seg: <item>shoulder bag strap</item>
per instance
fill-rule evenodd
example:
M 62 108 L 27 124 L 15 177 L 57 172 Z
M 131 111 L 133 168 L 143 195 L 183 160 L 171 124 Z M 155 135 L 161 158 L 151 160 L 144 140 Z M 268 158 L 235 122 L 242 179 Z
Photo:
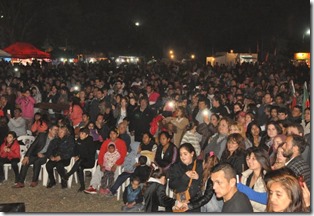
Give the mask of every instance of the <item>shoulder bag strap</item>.
M 192 171 L 195 171 L 196 169 L 196 161 L 195 159 Z M 190 187 L 192 182 L 192 178 L 191 177 L 188 185 L 188 190 Z

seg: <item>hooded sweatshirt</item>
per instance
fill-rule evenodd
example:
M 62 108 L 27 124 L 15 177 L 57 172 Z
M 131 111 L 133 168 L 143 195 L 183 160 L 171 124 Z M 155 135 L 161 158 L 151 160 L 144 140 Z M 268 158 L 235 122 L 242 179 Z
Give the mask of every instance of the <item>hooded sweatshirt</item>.
M 111 169 L 112 167 L 121 156 L 119 152 L 118 152 L 114 143 L 112 142 L 108 144 L 108 148 L 110 145 L 114 145 L 115 147 L 115 151 L 111 153 L 110 153 L 108 149 L 107 151 L 104 155 L 103 165 L 107 171 L 111 171 Z

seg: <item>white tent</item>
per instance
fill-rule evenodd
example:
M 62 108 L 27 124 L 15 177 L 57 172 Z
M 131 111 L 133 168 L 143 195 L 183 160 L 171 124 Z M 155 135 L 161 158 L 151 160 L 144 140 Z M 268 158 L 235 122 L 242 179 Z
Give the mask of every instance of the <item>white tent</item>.
M 7 58 L 11 57 L 11 54 L 8 53 L 0 49 L 0 58 Z

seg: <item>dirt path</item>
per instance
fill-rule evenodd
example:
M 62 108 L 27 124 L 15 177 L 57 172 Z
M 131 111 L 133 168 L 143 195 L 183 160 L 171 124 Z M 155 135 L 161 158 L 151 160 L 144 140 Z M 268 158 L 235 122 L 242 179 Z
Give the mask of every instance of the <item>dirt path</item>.
M 9 177 L 8 181 L 4 181 L 2 185 L 0 185 L 0 203 L 24 202 L 26 206 L 26 212 L 121 212 L 122 200 L 118 201 L 113 197 L 108 198 L 99 194 L 95 195 L 86 194 L 83 192 L 77 192 L 79 185 L 73 181 L 71 188 L 65 189 L 61 189 L 61 185 L 57 184 L 54 188 L 48 189 L 42 185 L 41 180 L 38 186 L 34 188 L 29 187 L 32 171 L 30 168 L 26 181 L 25 187 L 20 189 L 15 189 L 11 188 L 14 184 L 14 174 L 12 170 L 9 170 Z M 86 186 L 90 181 L 90 177 L 86 177 Z

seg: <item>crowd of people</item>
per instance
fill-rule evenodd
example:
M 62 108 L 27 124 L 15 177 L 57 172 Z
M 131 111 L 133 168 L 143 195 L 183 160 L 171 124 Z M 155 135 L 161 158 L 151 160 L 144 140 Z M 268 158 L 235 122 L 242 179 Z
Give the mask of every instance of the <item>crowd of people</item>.
M 0 151 L 0 182 L 5 181 L 3 167 L 7 163 L 11 163 L 15 176 L 15 183 L 12 188 L 23 188 L 29 167 L 33 164 L 33 174 L 30 187 L 37 187 L 41 167 L 44 163 L 49 177 L 47 188 L 56 187 L 56 181 L 53 173 L 55 167 L 61 178 L 61 187 L 66 188 L 71 175 L 77 173 L 80 185 L 79 191 L 89 194 L 98 194 L 113 197 L 126 180 L 130 178 L 130 183 L 124 190 L 122 211 L 131 212 L 137 211 L 156 212 L 163 206 L 165 211 L 220 212 L 305 212 L 310 211 L 310 197 L 311 177 L 310 112 L 309 103 L 305 103 L 304 99 L 310 86 L 310 69 L 305 65 L 295 66 L 289 63 L 246 63 L 230 65 L 204 65 L 194 62 L 156 62 L 152 64 L 123 65 L 119 66 L 109 62 L 49 64 L 44 62 L 40 65 L 35 61 L 30 65 L 13 65 L 9 62 L 1 61 L 0 66 L 0 139 L 2 143 Z M 18 136 L 26 135 L 28 131 L 36 138 L 23 156 L 20 152 L 20 145 L 25 144 L 17 141 Z M 87 188 L 83 169 L 93 168 L 96 162 L 97 167 Z M 122 168 L 120 176 L 113 178 L 118 167 Z M 75 158 L 70 171 L 64 170 Z M 167 185 L 174 194 L 172 197 L 166 190 Z

